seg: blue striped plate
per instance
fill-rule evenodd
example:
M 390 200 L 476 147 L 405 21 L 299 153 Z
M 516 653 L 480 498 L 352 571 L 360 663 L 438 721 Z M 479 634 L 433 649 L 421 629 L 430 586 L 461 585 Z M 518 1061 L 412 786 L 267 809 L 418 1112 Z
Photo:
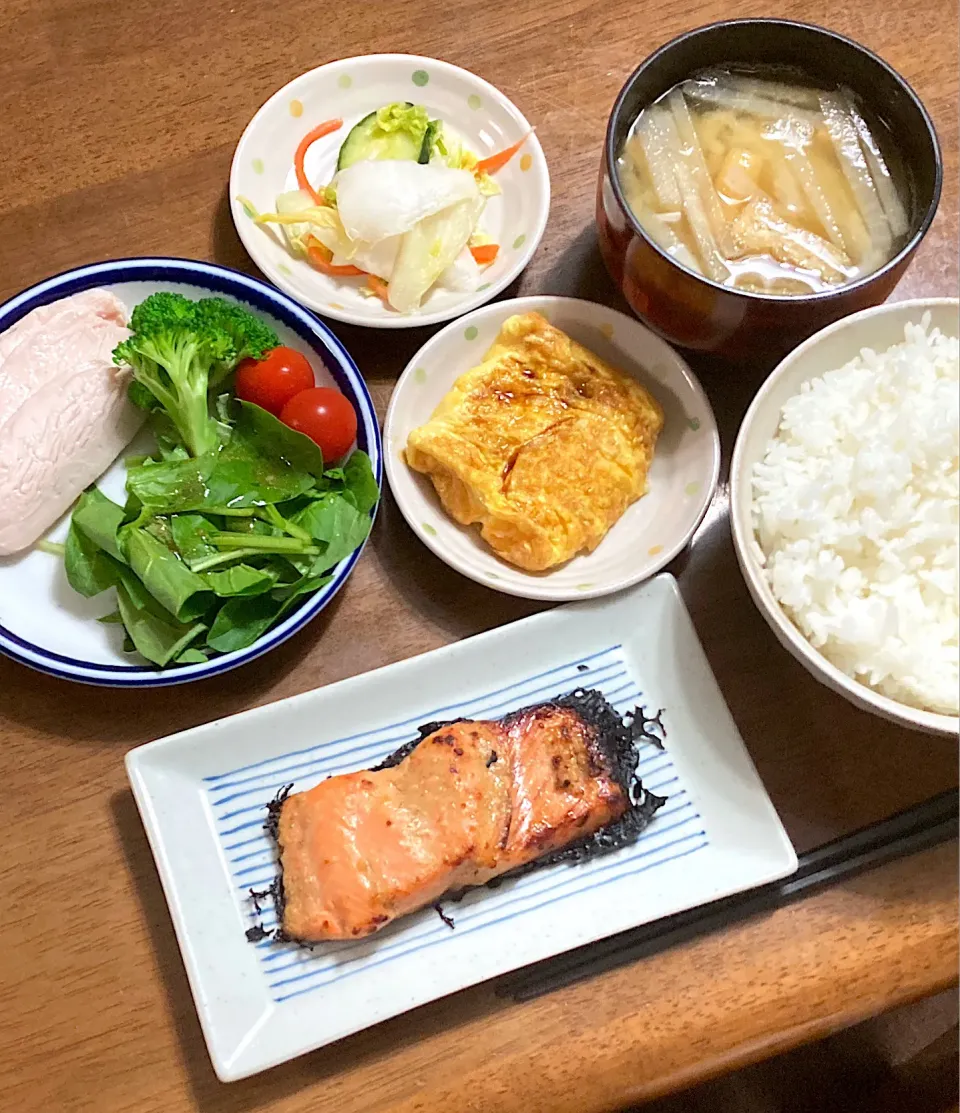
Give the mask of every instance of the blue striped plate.
M 244 1077 L 418 1005 L 507 971 L 689 907 L 785 876 L 796 868 L 796 857 L 729 715 L 671 576 L 663 576 L 613 598 L 570 605 L 380 670 L 149 744 L 128 754 L 127 768 L 163 881 L 213 1063 L 221 1080 Z M 587 863 L 554 865 L 492 889 L 476 890 L 446 909 L 456 923 L 452 931 L 432 909 L 407 917 L 369 939 L 305 949 L 268 940 L 247 943 L 245 929 L 277 924 L 268 900 L 259 912 L 249 893 L 269 886 L 275 871 L 274 850 L 264 832 L 265 804 L 287 783 L 302 791 L 333 774 L 370 766 L 411 738 L 420 723 L 455 717 L 488 718 L 582 687 L 600 689 L 619 711 L 664 709 L 667 749 L 640 748 L 643 784 L 668 800 L 636 844 Z

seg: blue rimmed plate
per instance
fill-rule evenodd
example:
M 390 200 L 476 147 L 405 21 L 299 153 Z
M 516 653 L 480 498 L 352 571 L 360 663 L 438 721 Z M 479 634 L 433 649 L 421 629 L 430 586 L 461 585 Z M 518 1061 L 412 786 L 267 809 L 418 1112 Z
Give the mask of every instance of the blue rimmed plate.
M 714 678 L 672 576 L 664 575 L 614 596 L 564 606 L 390 666 L 150 743 L 127 754 L 127 770 L 156 860 L 214 1067 L 223 1081 L 242 1078 L 467 986 L 647 922 L 786 876 L 796 869 L 796 855 L 746 751 Z M 439 720 L 495 717 L 578 689 L 599 689 L 622 715 L 638 706 L 663 711 L 665 749 L 641 745 L 639 770 L 646 788 L 668 799 L 636 843 L 590 861 L 548 866 L 490 889 L 477 889 L 444 909 L 454 920 L 453 930 L 430 908 L 400 919 L 372 938 L 302 947 L 244 935 L 254 925 L 271 931 L 277 920 L 269 897 L 250 898 L 270 886 L 276 871 L 273 847 L 264 830 L 268 803 L 285 784 L 306 791 L 329 775 L 369 768 L 416 735 L 419 724 Z
M 252 660 L 285 641 L 321 611 L 346 581 L 362 550 L 355 551 L 334 569 L 332 581 L 250 647 L 198 664 L 160 671 L 123 652 L 121 628 L 94 621 L 115 608 L 111 593 L 85 600 L 68 586 L 60 559 L 35 549 L 14 557 L 0 557 L 0 651 L 28 666 L 65 679 L 116 687 L 150 687 L 181 683 L 220 674 Z M 146 258 L 109 261 L 75 269 L 39 283 L 0 306 L 0 334 L 34 309 L 92 287 L 106 287 L 130 308 L 156 290 L 173 290 L 194 298 L 217 294 L 241 302 L 270 322 L 284 344 L 302 352 L 311 360 L 318 383 L 334 385 L 354 404 L 358 417 L 357 446 L 370 455 L 378 485 L 382 482 L 381 438 L 372 401 L 354 361 L 328 328 L 286 295 L 247 275 L 216 265 L 171 258 Z M 125 470 L 121 459 L 99 481 L 106 494 L 122 502 Z M 46 535 L 50 540 L 63 541 L 69 524 L 65 517 Z

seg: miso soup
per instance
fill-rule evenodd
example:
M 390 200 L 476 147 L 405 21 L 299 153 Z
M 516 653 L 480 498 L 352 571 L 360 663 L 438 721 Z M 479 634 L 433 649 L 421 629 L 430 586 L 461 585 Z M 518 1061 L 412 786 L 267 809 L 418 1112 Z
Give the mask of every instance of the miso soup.
M 853 94 L 843 88 L 816 88 L 797 74 L 771 70 L 741 71 L 715 67 L 681 83 L 640 113 L 630 130 L 618 161 L 619 180 L 630 208 L 651 239 L 686 268 L 724 285 L 766 294 L 803 295 L 828 289 L 874 272 L 901 249 L 909 231 L 906 187 L 888 133 L 876 122 L 870 124 Z

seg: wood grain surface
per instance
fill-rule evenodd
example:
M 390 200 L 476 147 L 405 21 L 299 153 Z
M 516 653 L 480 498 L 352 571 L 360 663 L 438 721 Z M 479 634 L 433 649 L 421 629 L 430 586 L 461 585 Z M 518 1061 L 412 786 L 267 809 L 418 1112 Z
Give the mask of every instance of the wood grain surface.
M 5 834 L 0 874 L 5 899 L 0 969 L 0 1108 L 16 1113 L 72 1111 L 333 1113 L 441 1111 L 599 1113 L 662 1093 L 936 990 L 956 979 L 957 865 L 953 846 L 925 853 L 771 915 L 521 1006 L 497 998 L 489 984 L 446 999 L 247 1082 L 222 1086 L 209 1066 L 154 864 L 123 774 L 123 754 L 146 740 L 417 654 L 529 613 L 538 607 L 489 592 L 446 569 L 412 537 L 388 496 L 364 557 L 341 595 L 307 630 L 264 659 L 220 679 L 153 693 L 109 692 L 60 683 L 0 659 L 0 810 Z M 3 75 L 0 81 L 0 298 L 62 269 L 105 258 L 157 254 L 202 258 L 253 271 L 232 227 L 225 190 L 232 150 L 246 122 L 268 95 L 296 74 L 333 58 L 377 51 L 421 52 L 471 68 L 501 88 L 537 126 L 551 169 L 554 199 L 548 232 L 529 269 L 509 293 L 564 293 L 620 305 L 597 254 L 592 216 L 596 175 L 607 114 L 626 75 L 655 47 L 681 30 L 718 18 L 771 14 L 822 23 L 871 46 L 908 78 L 933 114 L 945 149 L 945 187 L 939 215 L 896 297 L 957 294 L 957 4 L 936 0 L 785 0 L 777 4 L 706 0 L 694 11 L 676 0 L 623 3 L 600 0 L 340 3 L 149 0 L 5 0 L 0 10 Z M 751 604 L 734 562 L 723 487 L 693 546 L 672 568 L 747 745 L 798 849 L 803 850 L 957 784 L 957 745 L 906 733 L 856 710 L 817 684 L 781 649 Z M 428 332 L 375 333 L 333 324 L 370 383 L 381 417 L 397 376 Z M 766 367 L 732 368 L 701 360 L 696 365 L 717 412 L 725 453 Z

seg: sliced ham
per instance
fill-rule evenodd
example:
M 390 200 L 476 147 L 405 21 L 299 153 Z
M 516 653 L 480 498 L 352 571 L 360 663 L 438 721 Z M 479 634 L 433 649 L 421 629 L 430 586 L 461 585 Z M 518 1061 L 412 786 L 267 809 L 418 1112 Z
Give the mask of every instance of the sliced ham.
M 126 312 L 122 303 L 107 291 L 92 290 L 35 310 L 0 337 L 0 556 L 18 552 L 35 542 L 70 506 L 80 493 L 109 467 L 138 429 L 143 416 L 126 398 L 130 372 L 112 364 L 112 349 L 129 334 L 125 326 Z

